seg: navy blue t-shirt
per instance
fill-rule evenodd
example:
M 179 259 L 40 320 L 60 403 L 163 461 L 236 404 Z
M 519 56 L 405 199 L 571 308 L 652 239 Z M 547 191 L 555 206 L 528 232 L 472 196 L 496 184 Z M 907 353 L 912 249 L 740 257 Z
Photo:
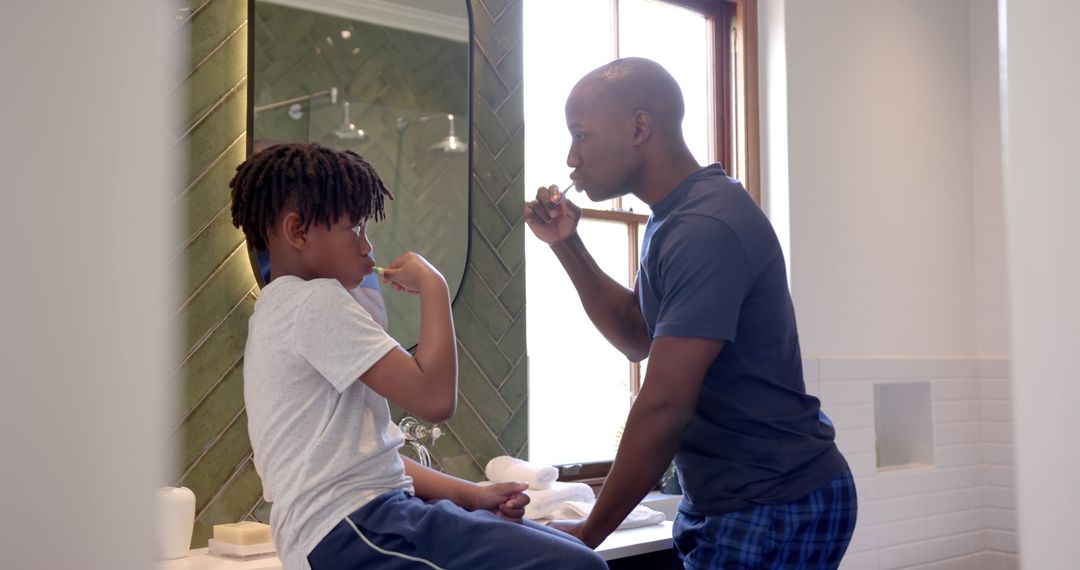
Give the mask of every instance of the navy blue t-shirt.
M 719 165 L 711 165 L 686 178 L 666 199 L 655 205 L 645 231 L 639 274 L 639 302 L 652 338 L 665 336 L 722 339 L 727 344 L 707 370 L 693 417 L 674 458 L 684 492 L 681 508 L 694 514 L 710 515 L 799 499 L 839 476 L 847 463 L 834 444 L 834 428 L 819 420 L 820 401 L 806 394 L 793 305 L 788 287 L 783 252 L 770 222 L 738 182 L 728 177 Z

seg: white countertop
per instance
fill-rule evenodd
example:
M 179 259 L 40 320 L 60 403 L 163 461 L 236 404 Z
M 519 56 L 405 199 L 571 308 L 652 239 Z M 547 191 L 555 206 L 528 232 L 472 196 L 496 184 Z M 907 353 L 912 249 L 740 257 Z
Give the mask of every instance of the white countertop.
M 613 560 L 672 548 L 672 521 L 665 521 L 660 524 L 613 532 L 596 550 L 606 560 Z M 278 558 L 274 556 L 245 561 L 240 561 L 210 556 L 206 548 L 192 550 L 186 558 L 159 562 L 155 570 L 282 570 L 282 565 Z
M 620 530 L 611 534 L 596 550 L 606 560 L 613 560 L 646 553 L 671 549 L 673 545 L 672 534 L 672 528 L 673 522 L 666 520 L 659 524 L 625 530 Z
M 212 556 L 208 554 L 208 548 L 192 549 L 186 558 L 162 561 L 157 564 L 156 570 L 282 570 L 283 566 L 278 558 L 274 556 L 245 561 L 240 561 Z

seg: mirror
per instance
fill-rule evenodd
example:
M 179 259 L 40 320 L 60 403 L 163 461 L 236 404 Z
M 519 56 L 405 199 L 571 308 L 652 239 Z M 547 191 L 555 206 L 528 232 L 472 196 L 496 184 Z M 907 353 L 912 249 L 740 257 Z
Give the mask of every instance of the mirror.
M 254 151 L 280 142 L 318 142 L 329 147 L 353 150 L 372 163 L 394 195 L 383 222 L 369 224 L 368 233 L 378 265 L 385 265 L 404 251 L 415 251 L 430 261 L 446 278 L 452 299 L 456 300 L 467 264 L 470 234 L 471 150 L 469 144 L 471 69 L 471 9 L 467 0 L 255 0 L 250 10 L 252 31 L 249 91 L 250 103 L 248 142 Z M 382 287 L 390 334 L 404 347 L 414 347 L 419 338 L 419 302 L 416 297 Z M 260 283 L 266 283 L 258 268 L 260 256 L 253 252 L 253 265 Z M 373 276 L 364 286 L 379 286 Z

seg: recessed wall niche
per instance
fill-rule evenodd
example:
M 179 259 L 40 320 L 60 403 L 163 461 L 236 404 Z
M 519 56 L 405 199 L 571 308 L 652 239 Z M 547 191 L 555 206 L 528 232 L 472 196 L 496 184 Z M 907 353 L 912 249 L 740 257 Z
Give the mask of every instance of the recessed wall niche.
M 876 463 L 879 471 L 933 465 L 933 437 L 931 405 L 931 391 L 929 382 L 906 382 L 902 383 L 879 383 L 874 385 L 875 432 L 876 446 Z

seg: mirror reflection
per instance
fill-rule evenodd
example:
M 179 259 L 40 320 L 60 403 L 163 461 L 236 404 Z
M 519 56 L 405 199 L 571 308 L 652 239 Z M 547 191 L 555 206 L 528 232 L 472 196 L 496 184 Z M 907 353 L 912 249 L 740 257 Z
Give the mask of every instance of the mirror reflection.
M 370 223 L 367 232 L 378 264 L 387 263 L 405 251 L 417 251 L 442 272 L 455 299 L 464 274 L 469 246 L 469 15 L 466 1 L 414 0 L 387 2 L 379 0 L 345 0 L 331 3 L 314 0 L 256 0 L 251 21 L 254 35 L 252 87 L 254 114 L 250 135 L 254 152 L 277 143 L 308 141 L 359 153 L 375 167 L 395 197 L 387 206 L 388 224 Z M 419 337 L 419 302 L 415 297 L 381 288 L 373 275 L 353 296 L 374 299 L 377 313 L 384 303 L 388 332 L 406 348 L 415 345 Z M 264 253 L 252 256 L 261 282 L 266 283 L 268 264 Z

